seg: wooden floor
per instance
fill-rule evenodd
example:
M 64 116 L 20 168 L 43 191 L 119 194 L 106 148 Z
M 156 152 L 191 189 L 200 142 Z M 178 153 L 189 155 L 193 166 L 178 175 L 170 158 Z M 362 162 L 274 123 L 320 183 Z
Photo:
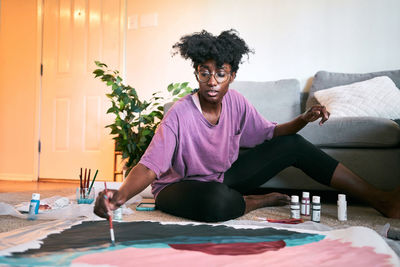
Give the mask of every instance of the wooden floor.
M 11 192 L 23 192 L 28 191 L 37 192 L 49 190 L 55 190 L 65 188 L 74 188 L 79 186 L 79 181 L 73 181 L 69 182 L 63 181 L 62 182 L 58 181 L 42 181 L 38 182 L 20 181 L 4 181 L 0 180 L 0 193 Z

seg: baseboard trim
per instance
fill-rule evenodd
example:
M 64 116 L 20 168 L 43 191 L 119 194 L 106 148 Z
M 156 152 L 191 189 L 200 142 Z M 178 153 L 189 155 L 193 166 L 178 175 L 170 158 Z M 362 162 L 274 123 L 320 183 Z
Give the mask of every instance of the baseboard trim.
M 80 181 L 79 179 L 64 179 L 48 178 L 39 178 L 38 181 L 40 182 L 44 182 L 61 183 L 76 183 Z
M 14 174 L 6 173 L 0 173 L 0 180 L 15 181 L 36 181 L 39 179 L 32 174 L 33 175 L 22 174 L 18 174 L 12 173 Z

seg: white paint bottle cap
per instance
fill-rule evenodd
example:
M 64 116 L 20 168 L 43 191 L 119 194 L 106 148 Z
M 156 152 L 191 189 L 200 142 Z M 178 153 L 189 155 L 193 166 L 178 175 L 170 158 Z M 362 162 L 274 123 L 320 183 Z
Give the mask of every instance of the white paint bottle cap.
M 320 203 L 320 197 L 318 196 L 314 196 L 313 195 L 312 202 L 317 204 Z
M 345 202 L 346 200 L 346 195 L 344 194 L 338 194 L 338 201 L 341 202 Z
M 302 195 L 303 198 L 309 198 L 309 192 L 303 192 Z
M 292 195 L 291 198 L 291 202 L 295 203 L 299 202 L 299 197 L 296 195 Z
M 38 193 L 33 193 L 32 196 L 32 200 L 40 200 L 40 194 Z

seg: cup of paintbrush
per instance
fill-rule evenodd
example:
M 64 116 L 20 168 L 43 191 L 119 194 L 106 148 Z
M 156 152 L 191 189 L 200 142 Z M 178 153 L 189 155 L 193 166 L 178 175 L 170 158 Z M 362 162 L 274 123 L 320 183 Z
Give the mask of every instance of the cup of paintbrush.
M 95 197 L 95 193 L 94 190 L 91 190 L 90 192 L 89 188 L 85 188 L 77 188 L 76 191 L 76 200 L 78 204 L 89 204 L 93 203 Z M 82 191 L 82 195 L 81 193 Z
M 90 187 L 89 189 L 91 169 L 87 170 L 87 168 L 85 168 L 84 177 L 82 177 L 83 172 L 81 167 L 80 182 L 80 188 L 77 188 L 76 193 L 76 199 L 78 204 L 91 204 L 94 200 L 94 191 L 92 191 Z

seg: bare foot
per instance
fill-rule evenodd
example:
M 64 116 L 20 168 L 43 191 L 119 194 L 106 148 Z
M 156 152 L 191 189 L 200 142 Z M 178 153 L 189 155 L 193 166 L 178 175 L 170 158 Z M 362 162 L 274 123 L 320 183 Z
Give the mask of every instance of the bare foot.
M 254 195 L 244 196 L 244 199 L 246 203 L 246 213 L 259 208 L 271 206 L 283 206 L 289 204 L 290 200 L 290 198 L 288 195 L 274 192 L 275 193 L 271 193 L 262 195 Z
M 385 216 L 389 218 L 391 218 L 400 219 L 400 186 L 393 191 L 383 193 L 378 201 L 377 199 L 375 204 L 373 204 L 374 208 L 378 210 L 380 212 Z

